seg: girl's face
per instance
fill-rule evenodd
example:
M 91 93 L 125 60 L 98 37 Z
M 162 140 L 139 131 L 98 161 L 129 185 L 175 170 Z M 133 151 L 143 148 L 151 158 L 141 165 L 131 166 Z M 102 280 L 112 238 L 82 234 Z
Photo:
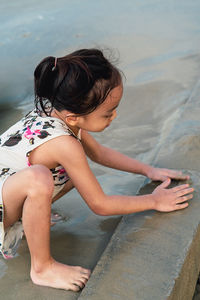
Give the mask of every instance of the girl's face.
M 111 124 L 111 122 L 115 119 L 117 115 L 116 111 L 122 97 L 123 92 L 123 88 L 122 84 L 118 86 L 111 90 L 104 102 L 92 112 L 87 115 L 83 116 L 79 116 L 77 119 L 77 126 L 82 129 L 93 132 L 98 132 L 102 131 Z

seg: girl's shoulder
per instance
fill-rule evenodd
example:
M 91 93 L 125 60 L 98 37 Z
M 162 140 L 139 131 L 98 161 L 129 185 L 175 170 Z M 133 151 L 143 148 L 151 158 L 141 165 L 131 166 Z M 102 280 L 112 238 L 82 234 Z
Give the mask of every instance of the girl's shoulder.
M 56 137 L 64 135 L 73 136 L 73 133 L 62 120 L 52 117 L 40 115 L 36 110 L 33 110 L 30 112 L 19 121 L 11 127 L 5 132 L 1 135 L 0 144 L 1 147 L 8 147 L 13 150 L 20 147 L 21 145 L 26 146 L 27 149 L 32 150 L 38 146 Z
M 32 110 L 34 111 L 29 112 L 25 117 L 21 119 L 21 124 L 22 130 L 29 131 L 34 131 L 32 132 L 39 133 L 39 132 L 35 132 L 35 131 L 40 129 L 40 134 L 44 136 L 49 134 L 47 133 L 54 133 L 59 131 L 64 132 L 70 135 L 73 134 L 64 122 L 60 119 L 48 116 L 39 114 L 36 110 Z

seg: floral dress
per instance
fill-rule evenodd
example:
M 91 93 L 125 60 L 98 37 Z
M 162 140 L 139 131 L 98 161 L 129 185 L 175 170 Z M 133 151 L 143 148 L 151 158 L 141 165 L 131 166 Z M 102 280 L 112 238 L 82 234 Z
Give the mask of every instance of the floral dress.
M 23 234 L 23 229 L 21 219 L 5 231 L 3 225 L 3 208 L 2 189 L 4 181 L 18 171 L 30 166 L 29 157 L 30 154 L 35 148 L 48 141 L 59 136 L 66 135 L 70 135 L 80 140 L 80 131 L 78 136 L 75 136 L 63 121 L 57 118 L 39 115 L 35 109 L 24 117 L 0 136 L 0 252 L 4 258 L 10 258 L 15 256 L 17 248 Z M 50 170 L 54 180 L 54 191 L 52 198 L 60 192 L 69 178 L 64 168 L 60 165 Z

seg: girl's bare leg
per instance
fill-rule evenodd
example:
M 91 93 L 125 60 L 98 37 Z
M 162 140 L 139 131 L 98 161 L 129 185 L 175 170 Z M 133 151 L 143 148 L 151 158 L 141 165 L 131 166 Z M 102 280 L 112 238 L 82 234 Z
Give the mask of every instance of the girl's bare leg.
M 23 225 L 29 248 L 31 257 L 31 271 L 30 273 L 32 281 L 36 284 L 69 290 L 77 291 L 85 285 L 90 275 L 90 271 L 80 267 L 72 267 L 57 262 L 51 257 L 50 250 L 50 223 L 51 205 L 53 189 L 53 182 L 51 173 L 45 166 L 36 165 L 23 170 L 13 175 L 6 180 L 3 186 L 3 198 L 5 211 L 4 220 L 4 226 L 7 227 L 11 225 L 22 216 Z

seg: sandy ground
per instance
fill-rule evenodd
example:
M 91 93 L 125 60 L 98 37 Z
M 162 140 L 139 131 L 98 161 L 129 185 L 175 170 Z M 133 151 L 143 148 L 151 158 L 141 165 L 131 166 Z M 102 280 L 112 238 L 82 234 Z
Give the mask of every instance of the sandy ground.
M 158 146 L 163 143 L 170 130 L 170 126 L 178 116 L 179 109 L 187 100 L 192 90 L 199 78 L 200 56 L 197 11 L 200 7 L 197 2 L 188 4 L 186 0 L 166 3 L 162 1 L 144 1 L 142 5 L 130 0 L 123 4 L 119 1 L 109 1 L 105 4 L 77 1 L 75 6 L 69 1 L 58 0 L 55 5 L 53 1 L 43 1 L 39 7 L 39 1 L 32 1 L 28 8 L 21 0 L 17 4 L 13 1 L 8 3 L 2 0 L 0 12 L 4 17 L 0 48 L 1 62 L 0 74 L 2 79 L 0 86 L 0 99 L 1 103 L 0 116 L 1 132 L 18 119 L 32 106 L 31 102 L 33 98 L 32 77 L 33 68 L 44 55 L 60 55 L 80 47 L 93 47 L 98 45 L 115 49 L 120 53 L 119 66 L 126 76 L 124 94 L 119 110 L 117 119 L 105 132 L 93 135 L 102 143 L 124 153 L 148 163 L 152 163 L 155 159 Z M 55 258 L 64 263 L 81 265 L 93 270 L 121 217 L 100 217 L 93 214 L 88 208 L 75 190 L 54 204 L 53 209 L 63 215 L 65 220 L 54 226 L 51 231 L 52 252 Z M 35 286 L 29 279 L 30 258 L 25 238 L 21 243 L 17 257 L 10 261 L 0 260 L 0 299 L 57 299 L 77 299 L 79 294 Z M 91 167 L 106 192 L 112 194 L 135 194 L 144 179 L 142 176 L 127 174 L 98 166 L 91 163 Z M 198 153 L 198 140 L 192 137 L 183 144 L 187 151 L 193 145 L 194 149 L 189 159 L 194 166 Z M 168 167 L 168 162 L 164 160 L 159 164 Z M 170 165 L 175 165 L 176 161 L 172 156 Z M 20 18 L 16 13 L 20 11 Z

